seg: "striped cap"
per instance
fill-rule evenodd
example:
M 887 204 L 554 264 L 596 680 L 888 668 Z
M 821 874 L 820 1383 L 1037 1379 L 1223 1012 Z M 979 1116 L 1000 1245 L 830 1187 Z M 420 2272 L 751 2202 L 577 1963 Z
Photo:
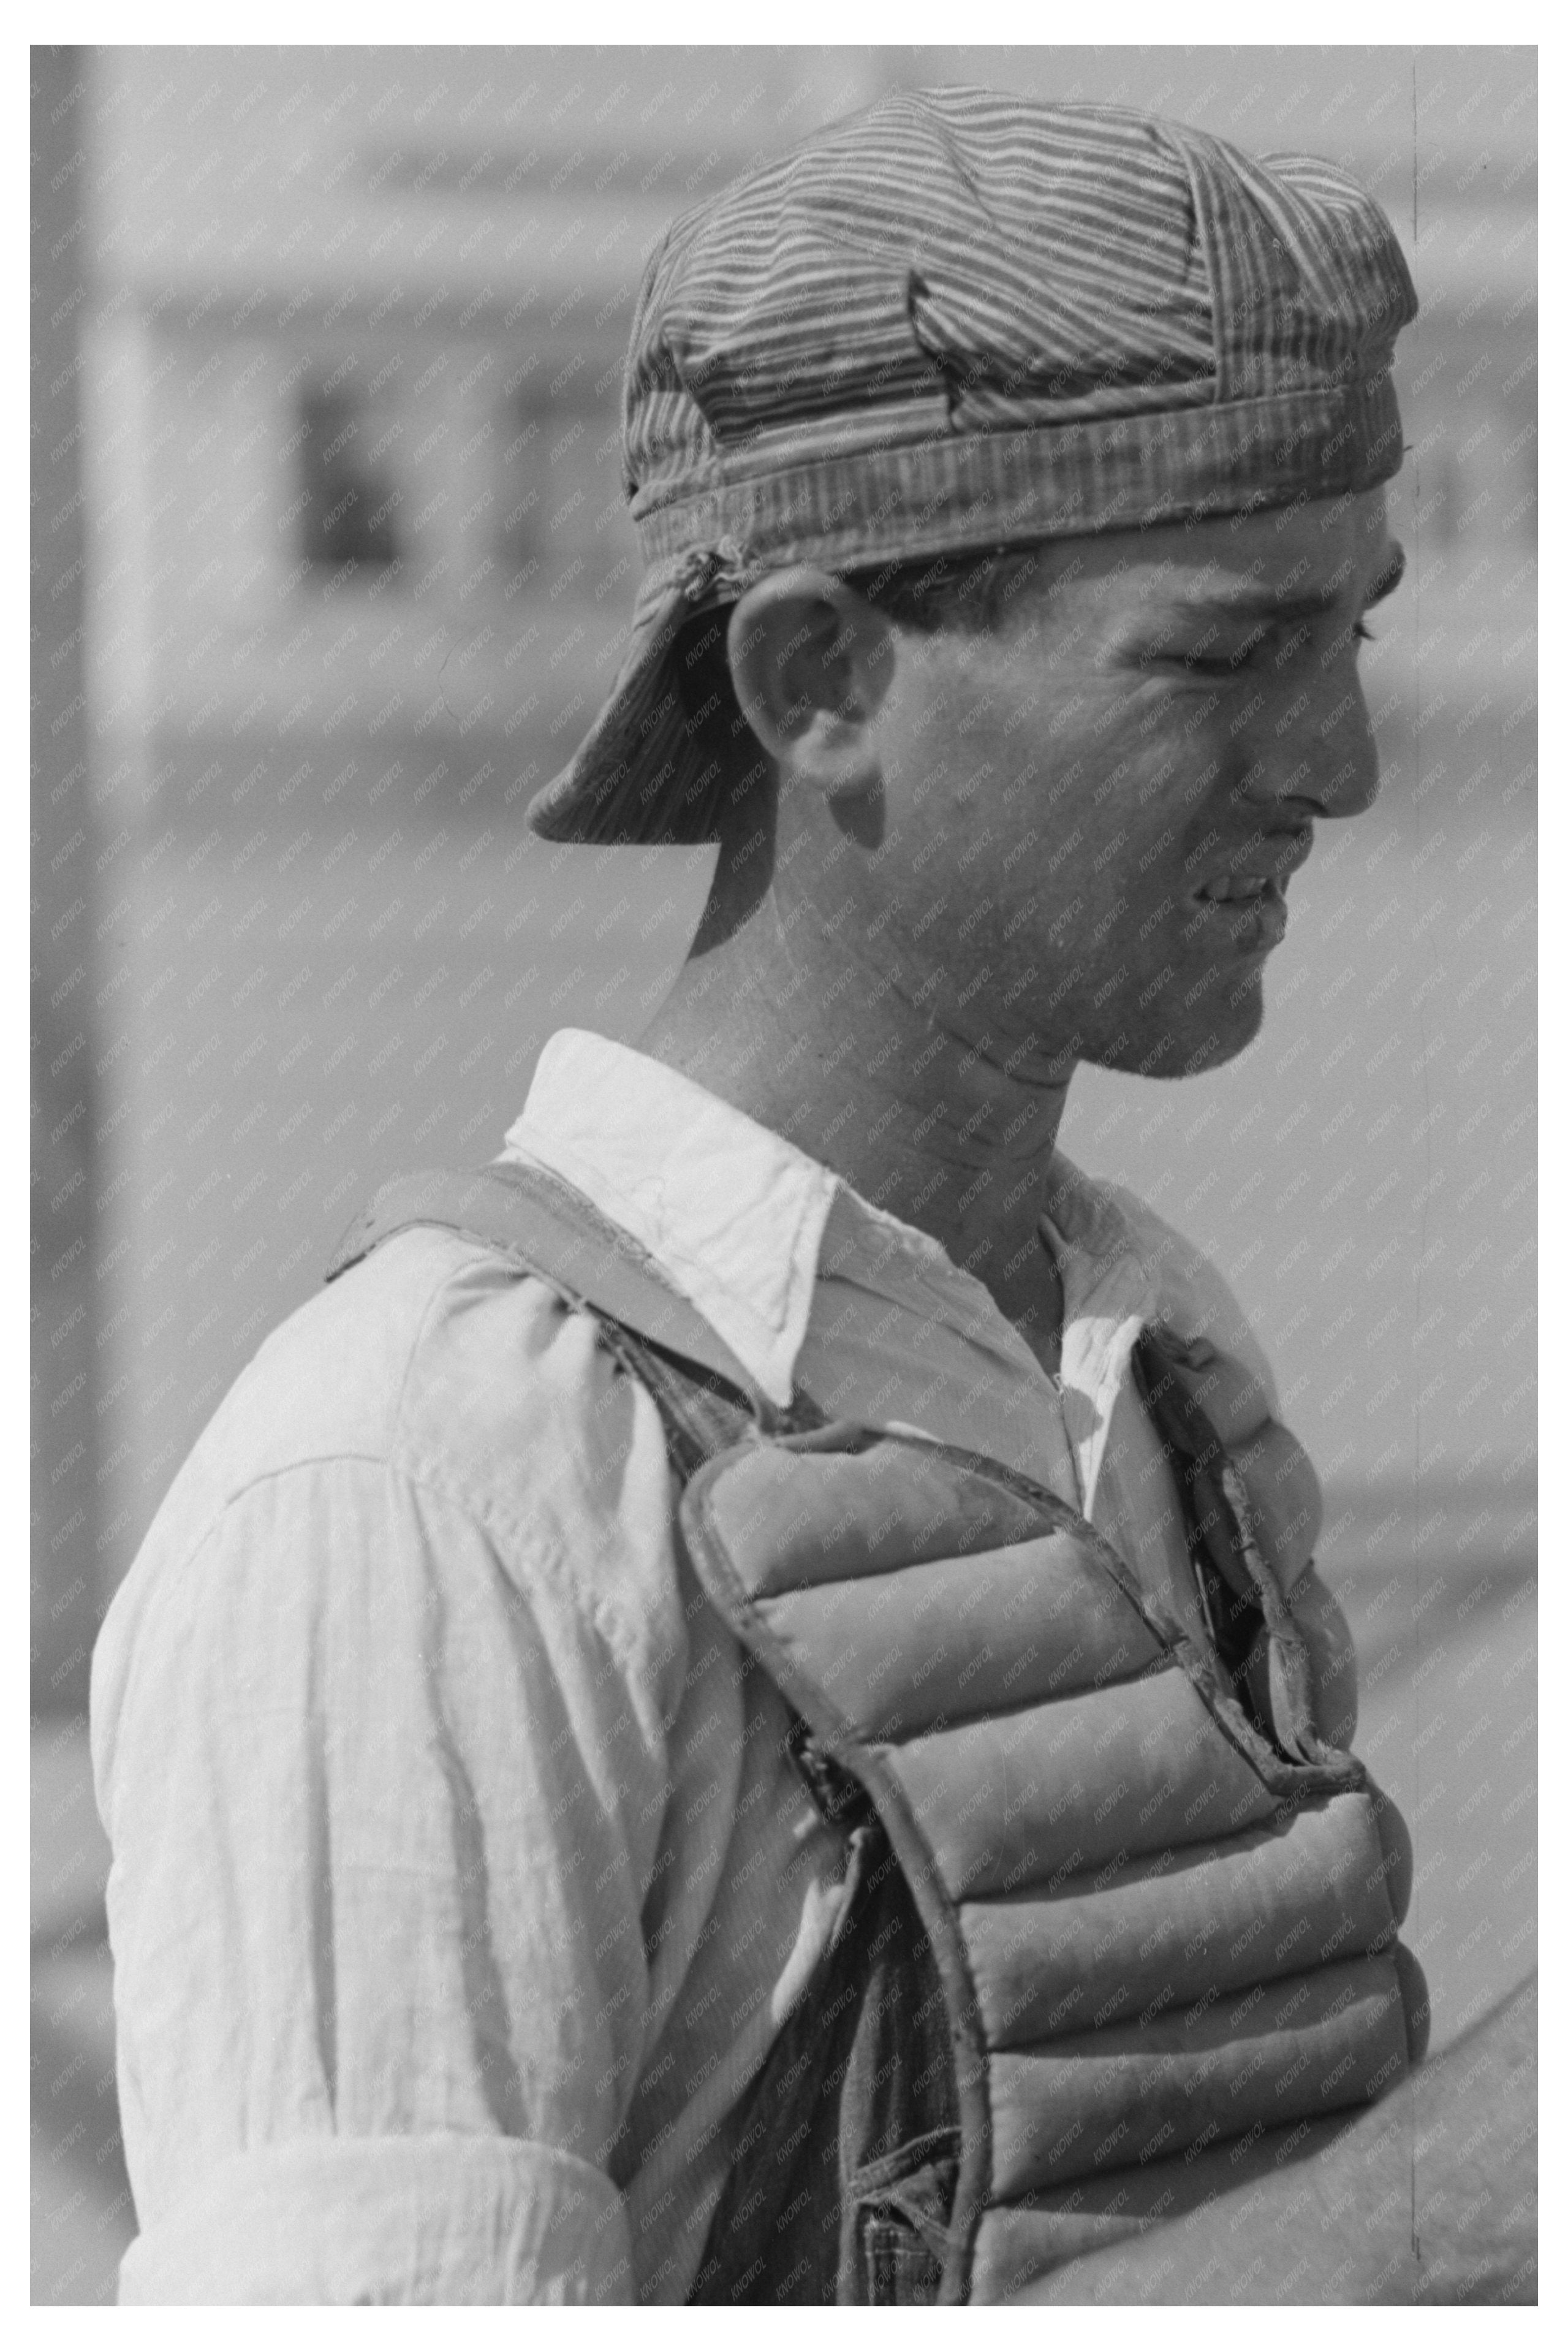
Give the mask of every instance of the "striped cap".
M 978 89 L 947 89 L 892 96 L 707 200 L 673 224 L 648 266 L 633 323 L 622 413 L 625 482 L 647 566 L 616 688 L 568 768 L 533 800 L 528 821 L 545 838 L 601 843 L 709 838 L 719 778 L 700 751 L 668 655 L 694 614 L 728 603 L 765 572 L 798 562 L 855 569 L 1267 507 L 1373 487 L 1398 470 L 1403 441 L 1389 370 L 1396 334 L 1416 314 L 1416 295 L 1383 211 L 1333 164 L 1296 155 L 1257 161 L 1208 134 L 1118 107 L 1040 103 Z

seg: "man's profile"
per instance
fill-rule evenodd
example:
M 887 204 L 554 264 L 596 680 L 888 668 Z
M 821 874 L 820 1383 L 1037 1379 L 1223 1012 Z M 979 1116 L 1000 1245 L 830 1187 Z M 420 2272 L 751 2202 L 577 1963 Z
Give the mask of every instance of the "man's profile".
M 395 1183 L 350 1231 L 324 1294 L 270 1339 L 191 1456 L 110 1614 L 97 1660 L 95 1740 L 109 1831 L 125 2136 L 141 2227 L 122 2284 L 138 2300 L 987 2302 L 1068 2289 L 1213 2294 L 1202 2220 L 1237 2185 L 1354 2173 L 1377 2188 L 1282 2293 L 1407 2299 L 1420 2285 L 1381 2199 L 1401 2151 L 1375 2130 L 1425 2043 L 1420 1968 L 1397 1941 L 1411 1874 L 1406 1828 L 1354 1755 L 1356 1667 L 1343 1614 L 1312 1564 L 1321 1504 L 1257 1341 L 1218 1270 L 1135 1199 L 1071 1168 L 1054 1142 L 1077 1064 L 1177 1079 L 1228 1061 L 1259 1033 L 1267 963 L 1316 826 L 1366 809 L 1378 782 L 1356 641 L 1402 569 L 1383 500 L 1403 450 L 1389 363 L 1416 296 L 1387 220 L 1342 173 L 1124 111 L 941 90 L 888 99 L 685 215 L 649 265 L 627 364 L 624 458 L 648 569 L 616 692 L 530 820 L 555 841 L 716 842 L 715 880 L 688 963 L 636 1051 L 570 1029 L 552 1038 L 496 1167 Z M 1470 2262 L 1500 2292 L 1513 2274 L 1506 2233 Z

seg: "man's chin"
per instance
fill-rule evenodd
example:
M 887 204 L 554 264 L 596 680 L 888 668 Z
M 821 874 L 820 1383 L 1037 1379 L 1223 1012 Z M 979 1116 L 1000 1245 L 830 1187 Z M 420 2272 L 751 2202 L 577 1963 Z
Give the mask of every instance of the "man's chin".
M 1161 1029 L 1146 1024 L 1109 1038 L 1100 1050 L 1084 1050 L 1082 1060 L 1121 1073 L 1170 1079 L 1196 1076 L 1218 1069 L 1242 1053 L 1258 1036 L 1264 1014 L 1260 974 L 1211 1009 L 1208 1020 L 1188 1019 Z

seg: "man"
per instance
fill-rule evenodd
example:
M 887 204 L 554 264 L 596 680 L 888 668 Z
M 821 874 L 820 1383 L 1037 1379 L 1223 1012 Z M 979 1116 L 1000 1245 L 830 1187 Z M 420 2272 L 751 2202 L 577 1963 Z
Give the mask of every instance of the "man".
M 1358 2164 L 1366 2245 L 1338 2234 L 1259 2294 L 1410 2294 L 1406 2142 L 1355 2137 L 1304 2166 L 1343 2109 L 1399 2082 L 1421 2035 L 1419 1977 L 1390 1952 L 1408 1850 L 1352 1760 L 1355 1672 L 1343 1618 L 1311 1563 L 1319 1503 L 1254 1340 L 1216 1271 L 1137 1203 L 1078 1176 L 1053 1148 L 1076 1062 L 1180 1077 L 1241 1051 L 1261 1020 L 1263 969 L 1315 824 L 1366 807 L 1377 768 L 1354 663 L 1364 615 L 1398 579 L 1381 494 L 1401 455 L 1388 360 L 1415 295 L 1384 216 L 1326 164 L 1256 164 L 1212 139 L 1126 113 L 941 91 L 888 100 L 677 222 L 648 269 L 627 368 L 626 468 L 650 567 L 615 695 L 533 821 L 550 839 L 716 841 L 715 883 L 689 963 L 637 1052 L 570 1030 L 550 1040 L 496 1176 L 392 1196 L 350 1238 L 333 1286 L 265 1346 L 186 1464 L 104 1630 L 95 1689 L 127 2144 L 141 2225 L 122 2291 L 141 2300 L 981 2300 L 1082 2289 L 1215 2294 L 1214 2199 L 1276 2156 L 1267 2189 Z M 1321 1919 L 1301 1890 L 1302 1838 L 1328 1838 Z

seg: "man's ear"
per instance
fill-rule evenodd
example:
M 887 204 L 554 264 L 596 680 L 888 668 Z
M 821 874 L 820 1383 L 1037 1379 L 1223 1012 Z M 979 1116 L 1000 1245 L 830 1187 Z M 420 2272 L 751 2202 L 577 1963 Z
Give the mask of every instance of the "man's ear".
M 779 765 L 833 792 L 865 790 L 879 778 L 873 728 L 894 669 L 895 636 L 890 623 L 843 581 L 814 569 L 799 567 L 767 575 L 741 597 L 732 612 L 727 637 L 728 658 L 737 706 L 763 747 Z

